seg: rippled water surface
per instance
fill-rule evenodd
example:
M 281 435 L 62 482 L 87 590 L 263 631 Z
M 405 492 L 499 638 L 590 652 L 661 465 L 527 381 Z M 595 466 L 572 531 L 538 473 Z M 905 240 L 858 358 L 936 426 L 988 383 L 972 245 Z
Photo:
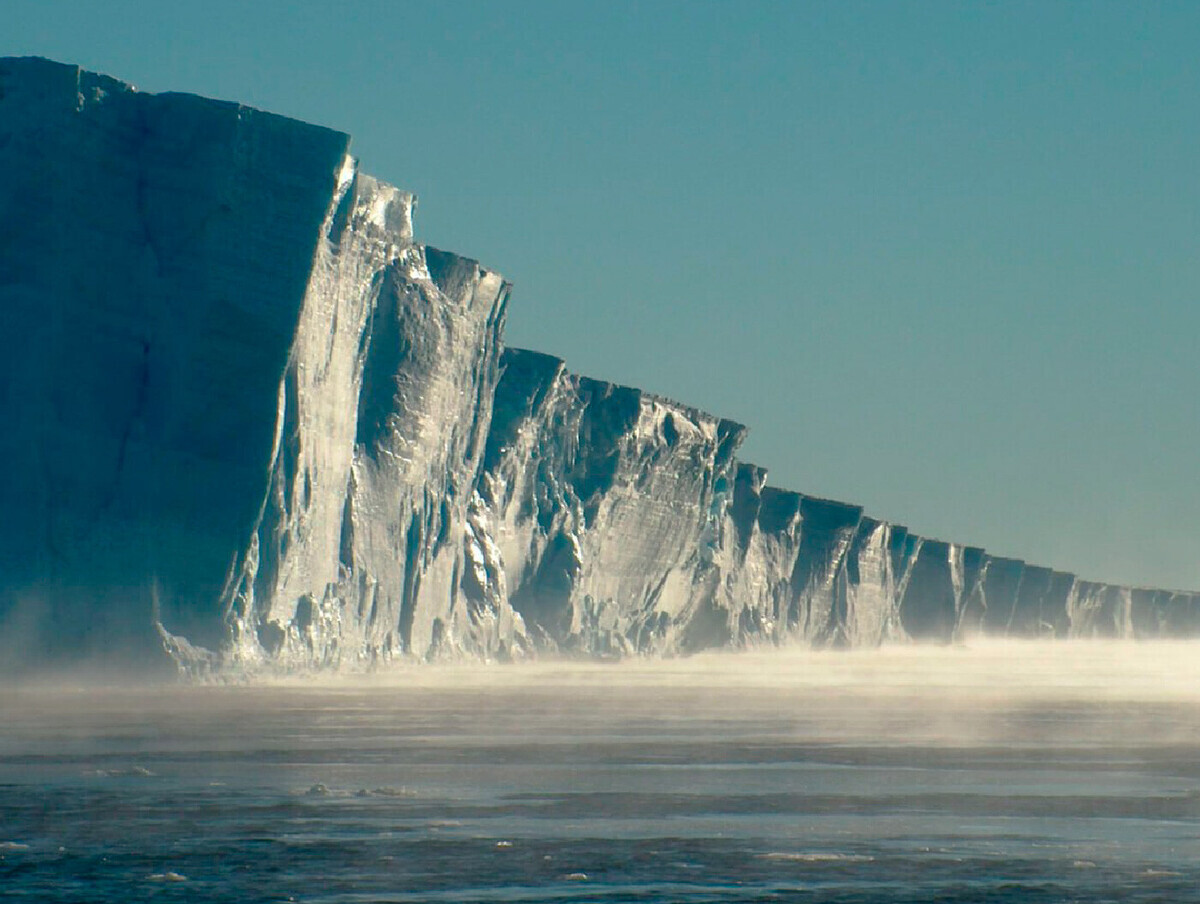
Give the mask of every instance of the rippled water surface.
M 25 687 L 0 690 L 0 899 L 17 901 L 592 902 L 1200 901 L 1200 646 L 1086 644 L 901 648 L 872 652 L 735 654 L 662 662 L 421 668 L 357 681 L 197 687 Z

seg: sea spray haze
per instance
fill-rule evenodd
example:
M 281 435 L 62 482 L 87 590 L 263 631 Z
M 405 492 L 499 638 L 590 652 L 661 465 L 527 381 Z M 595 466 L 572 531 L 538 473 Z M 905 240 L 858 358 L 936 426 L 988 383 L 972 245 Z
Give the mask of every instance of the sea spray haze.
M 0 309 L 19 341 L 0 362 L 0 621 L 4 670 L 99 660 L 137 666 L 174 663 L 195 674 L 357 670 L 442 658 L 512 659 L 557 652 L 603 657 L 765 646 L 870 646 L 902 640 L 959 640 L 973 636 L 1186 637 L 1200 631 L 1200 596 L 1102 584 L 958 543 L 931 540 L 863 513 L 862 507 L 770 486 L 765 468 L 737 460 L 744 426 L 635 388 L 580 377 L 554 357 L 501 345 L 510 287 L 496 271 L 413 238 L 413 197 L 363 173 L 343 133 L 230 103 L 185 94 L 146 94 L 112 78 L 39 58 L 0 59 Z
M 0 701 L 0 884 L 16 900 L 101 902 L 131 900 L 360 902 L 723 901 L 918 902 L 1196 901 L 1200 893 L 1200 662 L 1189 643 L 995 641 L 841 651 L 772 650 L 600 663 L 553 661 L 403 666 L 385 675 L 283 681 L 252 685 L 4 686 Z

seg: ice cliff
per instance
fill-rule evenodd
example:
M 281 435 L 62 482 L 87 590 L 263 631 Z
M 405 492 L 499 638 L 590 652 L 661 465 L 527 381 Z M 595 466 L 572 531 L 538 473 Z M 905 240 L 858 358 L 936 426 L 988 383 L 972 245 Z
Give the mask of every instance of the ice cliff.
M 1149 637 L 1200 633 L 1200 595 L 1099 584 L 962 545 L 927 539 L 864 514 L 860 507 L 768 486 L 764 469 L 735 458 L 745 427 L 640 390 L 583 378 L 545 354 L 502 347 L 509 285 L 479 263 L 414 241 L 412 196 L 361 173 L 344 134 L 233 104 L 181 94 L 146 94 L 112 79 L 41 59 L 0 59 L 0 311 L 7 342 L 0 377 L 0 669 L 35 660 L 141 657 L 164 648 L 188 668 L 361 667 L 401 658 L 520 656 L 547 650 L 591 655 L 662 654 L 757 644 L 874 645 L 886 640 L 948 640 L 970 634 Z

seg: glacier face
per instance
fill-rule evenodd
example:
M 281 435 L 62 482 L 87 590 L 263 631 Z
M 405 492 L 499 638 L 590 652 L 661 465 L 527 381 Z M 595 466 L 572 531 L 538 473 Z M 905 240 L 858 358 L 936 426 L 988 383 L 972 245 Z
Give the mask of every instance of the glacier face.
M 374 660 L 442 645 L 492 656 L 522 633 L 503 595 L 471 598 L 461 577 L 472 568 L 469 509 L 488 428 L 509 286 L 477 263 L 412 242 L 412 197 L 358 172 L 346 135 L 230 104 L 184 95 L 145 95 L 113 80 L 42 59 L 0 60 L 0 229 L 0 302 L 10 334 L 23 337 L 2 363 L 5 468 L 0 483 L 0 619 L 22 646 L 65 656 L 158 646 L 157 621 L 175 652 L 211 649 L 231 663 L 336 664 Z
M 520 614 L 535 641 L 552 648 L 607 654 L 668 650 L 686 646 L 716 552 L 733 468 L 733 453 L 746 432 L 742 426 L 634 389 L 572 375 L 557 358 L 521 350 L 506 350 L 480 485 L 480 504 L 488 514 L 512 606 Z
M 0 304 L 9 341 L 0 363 L 5 430 L 0 434 L 1 608 L 33 643 L 74 656 L 79 649 L 141 646 L 152 631 L 151 611 L 156 599 L 164 619 L 207 645 L 221 641 L 221 592 L 232 554 L 244 545 L 263 498 L 262 478 L 273 447 L 279 378 L 288 360 L 315 242 L 347 148 L 347 136 L 221 102 L 183 95 L 143 95 L 111 79 L 41 60 L 0 61 Z
M 946 641 L 980 632 L 1010 636 L 1188 637 L 1200 631 L 1200 595 L 1099 584 L 964 545 L 924 538 L 848 505 L 767 485 L 765 469 L 736 459 L 746 428 L 652 394 L 575 375 L 559 359 L 501 344 L 509 285 L 478 263 L 414 241 L 412 196 L 361 173 L 344 134 L 231 104 L 180 94 L 147 95 L 107 77 L 41 59 L 3 59 L 0 66 L 0 305 L 10 342 L 0 367 L 0 668 L 31 654 L 69 659 L 166 649 L 189 668 L 349 668 L 404 658 L 521 656 L 543 651 L 609 656 L 762 644 L 867 645 L 906 639 Z

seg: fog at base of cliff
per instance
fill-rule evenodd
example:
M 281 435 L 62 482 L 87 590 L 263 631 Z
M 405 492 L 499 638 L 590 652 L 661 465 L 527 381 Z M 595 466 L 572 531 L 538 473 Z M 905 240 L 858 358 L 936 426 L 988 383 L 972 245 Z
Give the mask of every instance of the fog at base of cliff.
M 1200 641 L 1008 640 L 981 637 L 957 644 L 888 644 L 875 648 L 817 650 L 795 647 L 726 650 L 671 658 L 632 657 L 614 661 L 579 661 L 554 657 L 517 663 L 443 663 L 399 668 L 366 674 L 291 679 L 304 684 L 348 685 L 359 684 L 413 687 L 545 685 L 548 681 L 566 686 L 743 688 L 752 689 L 835 690 L 866 693 L 883 691 L 1001 697 L 1006 694 L 1095 695 L 1102 699 L 1195 697 L 1200 702 Z
M 1190 718 L 1200 703 L 1200 647 L 1189 641 L 1006 641 L 979 639 L 959 645 L 888 645 L 872 650 L 769 649 L 719 652 L 669 659 L 634 658 L 616 661 L 545 659 L 513 663 L 457 662 L 401 665 L 371 673 L 261 676 L 223 683 L 97 681 L 74 674 L 11 685 L 0 693 L 0 710 L 15 718 L 19 710 L 59 711 L 63 720 L 88 722 L 100 711 L 119 719 L 124 711 L 209 721 L 214 735 L 237 729 L 219 725 L 223 713 L 309 705 L 330 716 L 340 708 L 377 708 L 405 720 L 436 721 L 450 713 L 474 719 L 475 732 L 580 733 L 598 737 L 633 723 L 686 730 L 704 722 L 717 734 L 777 736 L 820 743 L 885 743 L 891 745 L 1074 745 L 1200 742 L 1200 721 Z
M 982 642 L 954 646 L 887 646 L 874 650 L 754 650 L 669 659 L 411 665 L 379 673 L 217 684 L 6 684 L 0 692 L 0 880 L 33 899 L 66 903 L 84 882 L 96 901 L 123 901 L 171 882 L 188 901 L 297 900 L 320 904 L 360 901 L 762 901 L 800 895 L 811 901 L 927 901 L 1197 900 L 1200 876 L 1200 662 L 1196 646 L 1185 642 Z
M 889 645 L 869 650 L 770 649 L 717 652 L 673 659 L 633 659 L 611 662 L 538 661 L 512 664 L 444 664 L 350 678 L 285 680 L 277 684 L 351 691 L 356 687 L 418 698 L 424 692 L 494 700 L 504 697 L 528 700 L 537 714 L 600 728 L 627 720 L 681 726 L 715 720 L 733 733 L 774 734 L 821 743 L 945 745 L 1136 745 L 1141 743 L 1200 742 L 1200 721 L 1190 718 L 1200 704 L 1200 645 L 1187 641 L 1011 641 L 980 638 L 960 645 Z

